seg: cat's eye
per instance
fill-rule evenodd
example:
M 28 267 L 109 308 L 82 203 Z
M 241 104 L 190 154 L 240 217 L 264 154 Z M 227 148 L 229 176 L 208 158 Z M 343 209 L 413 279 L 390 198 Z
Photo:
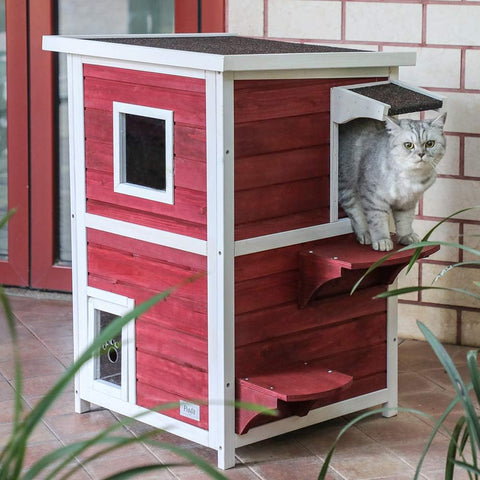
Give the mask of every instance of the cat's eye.
M 433 140 L 428 140 L 425 144 L 425 145 L 427 148 L 431 148 L 435 145 L 435 141 Z
M 406 149 L 409 150 L 413 150 L 414 148 L 414 144 L 411 142 L 406 142 L 403 144 Z

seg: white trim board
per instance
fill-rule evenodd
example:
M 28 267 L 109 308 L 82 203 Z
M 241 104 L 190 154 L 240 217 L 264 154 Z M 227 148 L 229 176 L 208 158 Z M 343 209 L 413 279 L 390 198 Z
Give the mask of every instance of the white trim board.
M 173 67 L 165 65 L 152 64 L 126 60 L 116 59 L 111 59 L 88 56 L 80 56 L 82 64 L 108 67 L 113 68 L 127 69 L 129 70 L 146 72 L 194 78 L 205 79 L 205 71 L 191 68 Z
M 241 240 L 235 241 L 235 257 L 240 256 L 299 244 L 323 239 L 345 234 L 351 233 L 352 229 L 350 219 L 346 218 L 330 223 L 283 232 Z
M 225 55 L 150 47 L 107 42 L 103 42 L 97 39 L 104 36 L 87 36 L 77 37 L 53 35 L 43 36 L 43 49 L 47 50 L 81 55 L 164 65 L 222 72 L 319 69 L 371 67 L 415 66 L 416 53 L 412 52 L 365 52 L 361 51 L 343 52 L 319 52 L 276 54 L 237 55 Z
M 160 230 L 153 228 L 97 215 L 87 213 L 85 216 L 85 227 L 118 235 L 125 237 L 143 241 L 154 244 L 205 256 L 207 255 L 207 241 L 178 234 Z
M 242 435 L 236 435 L 236 448 L 244 446 L 303 428 L 320 423 L 368 408 L 373 406 L 385 404 L 389 398 L 389 394 L 387 388 L 352 398 L 336 403 L 327 405 L 311 411 L 304 417 L 292 416 L 250 429 L 248 432 Z
M 82 392 L 82 399 L 95 405 L 106 408 L 118 413 L 147 424 L 153 427 L 158 428 L 192 441 L 204 446 L 209 446 L 209 431 L 203 429 L 160 413 L 111 397 L 100 392 L 88 391 Z
M 282 80 L 289 79 L 321 79 L 344 78 L 386 77 L 389 77 L 392 69 L 388 66 L 365 67 L 322 68 L 311 68 L 283 70 L 260 70 L 234 71 L 234 80 L 269 80 L 278 79 Z

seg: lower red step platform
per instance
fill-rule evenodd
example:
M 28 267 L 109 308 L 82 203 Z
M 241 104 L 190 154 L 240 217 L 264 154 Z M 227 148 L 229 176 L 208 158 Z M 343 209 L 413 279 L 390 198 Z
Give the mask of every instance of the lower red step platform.
M 347 389 L 352 383 L 354 377 L 338 372 L 318 367 L 307 362 L 297 367 L 277 372 L 256 375 L 251 377 L 237 379 L 237 397 L 243 402 L 254 404 L 276 410 L 280 417 L 295 415 L 302 416 L 306 415 L 314 403 L 324 398 L 333 397 Z M 246 433 L 251 427 L 256 426 L 265 422 L 266 416 L 260 413 L 246 409 L 240 409 L 237 414 L 237 434 Z

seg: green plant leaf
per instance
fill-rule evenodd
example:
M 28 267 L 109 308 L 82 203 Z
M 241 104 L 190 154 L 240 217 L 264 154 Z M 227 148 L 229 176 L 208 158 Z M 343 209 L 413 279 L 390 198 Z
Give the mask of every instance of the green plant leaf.
M 328 453 L 318 477 L 318 480 L 325 480 L 332 457 L 339 442 L 344 434 L 352 427 L 364 419 L 377 414 L 386 412 L 386 408 L 380 408 L 378 409 L 370 410 L 357 416 L 341 429 Z M 398 408 L 396 409 L 391 409 L 400 412 L 413 413 L 435 421 L 437 420 L 431 415 L 416 409 L 408 408 Z M 448 432 L 442 421 L 437 428 L 437 432 L 442 427 Z M 448 408 L 451 410 L 454 406 L 453 402 Z
M 101 345 L 116 335 L 127 323 L 143 314 L 157 303 L 165 299 L 187 281 L 165 291 L 153 297 L 135 308 L 122 317 L 117 318 L 98 334 L 93 342 L 65 372 L 56 384 L 52 388 L 40 401 L 25 419 L 26 426 L 28 434 L 35 427 L 58 396 L 69 383 L 86 362 L 88 362 L 93 356 L 97 355 Z
M 401 295 L 407 293 L 416 292 L 426 290 L 441 290 L 454 292 L 466 295 L 475 298 L 476 300 L 480 300 L 480 294 L 476 294 L 468 290 L 458 288 L 450 287 L 421 286 L 414 286 L 410 287 L 406 287 L 398 289 L 390 290 L 381 293 L 375 296 L 375 298 L 384 298 Z
M 458 447 L 464 441 L 460 442 L 459 439 L 462 431 L 466 425 L 466 419 L 463 415 L 457 422 L 453 431 L 450 438 L 448 449 L 446 457 L 445 476 L 445 480 L 451 480 L 453 479 L 456 456 L 457 451 Z M 463 436 L 465 440 L 467 439 Z
M 445 428 L 444 424 L 446 419 L 453 409 L 458 403 L 459 399 L 456 397 L 447 407 L 443 413 L 436 422 L 430 434 L 417 465 L 414 477 L 414 480 L 418 479 L 426 456 L 432 444 L 434 439 L 441 427 Z
M 468 463 L 459 461 L 455 461 L 454 463 L 461 468 L 462 468 L 468 472 L 475 474 L 475 478 L 477 478 L 480 474 L 480 469 L 477 467 Z
M 225 476 L 203 459 L 192 453 L 189 450 L 177 447 L 169 443 L 153 440 L 148 437 L 158 432 L 153 430 L 138 437 L 129 438 L 113 437 L 106 439 L 102 443 L 106 441 L 114 441 L 118 446 L 111 447 L 103 450 L 89 457 L 83 461 L 83 465 L 98 458 L 99 458 L 117 448 L 120 448 L 131 443 L 141 442 L 170 451 L 187 460 L 189 464 L 193 464 L 206 473 L 212 478 L 219 480 L 227 480 Z M 137 475 L 145 468 L 150 469 L 157 469 L 166 468 L 165 464 L 154 464 L 143 467 L 137 467 L 133 469 L 118 473 L 109 478 L 117 478 L 118 475 L 131 475 L 133 471 L 137 471 Z M 76 465 L 60 479 L 64 480 L 81 468 L 81 465 Z M 180 464 L 169 464 L 169 466 L 177 466 Z M 130 478 L 127 476 L 118 478 Z M 142 470 L 137 470 L 137 468 Z
M 440 221 L 435 224 L 425 235 L 420 242 L 428 241 L 432 233 L 444 223 L 450 219 L 462 213 L 472 210 L 480 208 L 480 206 L 471 207 L 459 210 L 444 218 Z M 414 263 L 419 259 L 421 252 L 421 248 L 417 248 L 414 253 L 410 262 L 408 266 L 407 273 L 410 271 Z
M 477 401 L 480 405 L 480 370 L 478 367 L 478 350 L 470 350 L 467 354 L 467 365 L 469 370 L 470 376 L 472 383 L 473 389 L 475 393 Z
M 419 249 L 421 251 L 424 247 L 431 246 L 440 246 L 456 248 L 470 253 L 477 256 L 480 256 L 480 251 L 462 244 L 440 241 L 422 241 L 417 243 L 406 246 L 391 252 L 387 254 L 372 264 L 356 283 L 352 288 L 350 294 L 353 294 L 358 288 L 365 278 L 367 276 L 374 270 L 380 266 L 391 257 L 397 253 L 406 251 Z M 418 258 L 414 255 L 410 260 L 407 270 L 407 274 Z
M 11 475 L 14 479 L 18 475 L 22 467 L 26 449 L 26 442 L 20 442 L 15 449 L 14 445 L 15 441 L 21 434 L 22 430 L 21 423 L 21 419 L 23 411 L 22 396 L 22 385 L 23 387 L 20 353 L 16 329 L 16 319 L 11 309 L 10 304 L 2 286 L 0 286 L 0 302 L 2 305 L 7 326 L 12 344 L 14 367 L 14 383 L 15 381 L 14 399 L 13 433 L 6 445 L 0 453 L 0 479 L 2 480 Z M 11 455 L 11 451 L 15 451 L 15 456 Z
M 16 212 L 16 208 L 14 208 L 9 211 L 8 211 L 6 215 L 3 216 L 0 220 L 0 229 L 2 229 L 12 217 Z
M 471 440 L 477 448 L 480 444 L 480 426 L 475 409 L 468 394 L 468 390 L 452 361 L 445 349 L 432 332 L 421 322 L 417 321 L 417 325 L 435 353 L 449 376 L 458 397 L 463 406 Z
M 34 429 L 42 419 L 46 412 L 85 363 L 98 353 L 102 344 L 117 334 L 127 323 L 141 315 L 158 302 L 163 300 L 183 285 L 193 281 L 198 277 L 194 276 L 179 284 L 153 297 L 135 308 L 125 316 L 117 318 L 106 328 L 101 331 L 94 341 L 64 373 L 53 387 L 42 398 L 24 419 L 17 425 L 7 445 L 0 456 L 0 480 L 10 480 L 18 477 L 21 471 L 26 447 L 29 437 Z M 6 305 L 9 308 L 7 300 Z
M 137 467 L 117 473 L 105 478 L 104 480 L 122 480 L 130 478 L 146 473 L 160 469 L 174 467 L 179 465 L 171 464 L 161 464 L 157 465 L 148 465 L 141 467 Z

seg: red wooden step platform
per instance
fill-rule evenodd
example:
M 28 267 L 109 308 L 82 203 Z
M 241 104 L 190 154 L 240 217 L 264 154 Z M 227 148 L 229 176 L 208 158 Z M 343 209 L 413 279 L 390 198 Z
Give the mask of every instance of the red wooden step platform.
M 392 252 L 381 252 L 373 250 L 370 245 L 362 245 L 357 242 L 353 234 L 350 234 L 324 240 L 321 245 L 299 253 L 300 280 L 299 295 L 299 306 L 303 308 L 311 301 L 322 296 L 327 296 L 334 293 L 339 293 L 339 283 L 342 283 L 342 291 L 345 292 L 352 288 L 371 265 L 389 254 L 387 259 L 366 277 L 361 286 L 365 287 L 374 284 L 390 285 L 398 274 L 409 262 L 414 253 L 414 249 L 399 251 L 404 247 L 400 245 Z M 419 258 L 428 257 L 439 250 L 440 246 L 432 245 L 423 248 Z
M 237 396 L 243 402 L 259 405 L 275 410 L 280 417 L 293 415 L 302 416 L 307 414 L 315 402 L 324 398 L 333 398 L 352 385 L 353 377 L 348 375 L 321 367 L 306 362 L 298 366 L 286 370 L 237 379 Z M 257 412 L 242 408 L 237 414 L 237 434 L 245 433 L 253 426 L 260 424 L 266 417 Z

